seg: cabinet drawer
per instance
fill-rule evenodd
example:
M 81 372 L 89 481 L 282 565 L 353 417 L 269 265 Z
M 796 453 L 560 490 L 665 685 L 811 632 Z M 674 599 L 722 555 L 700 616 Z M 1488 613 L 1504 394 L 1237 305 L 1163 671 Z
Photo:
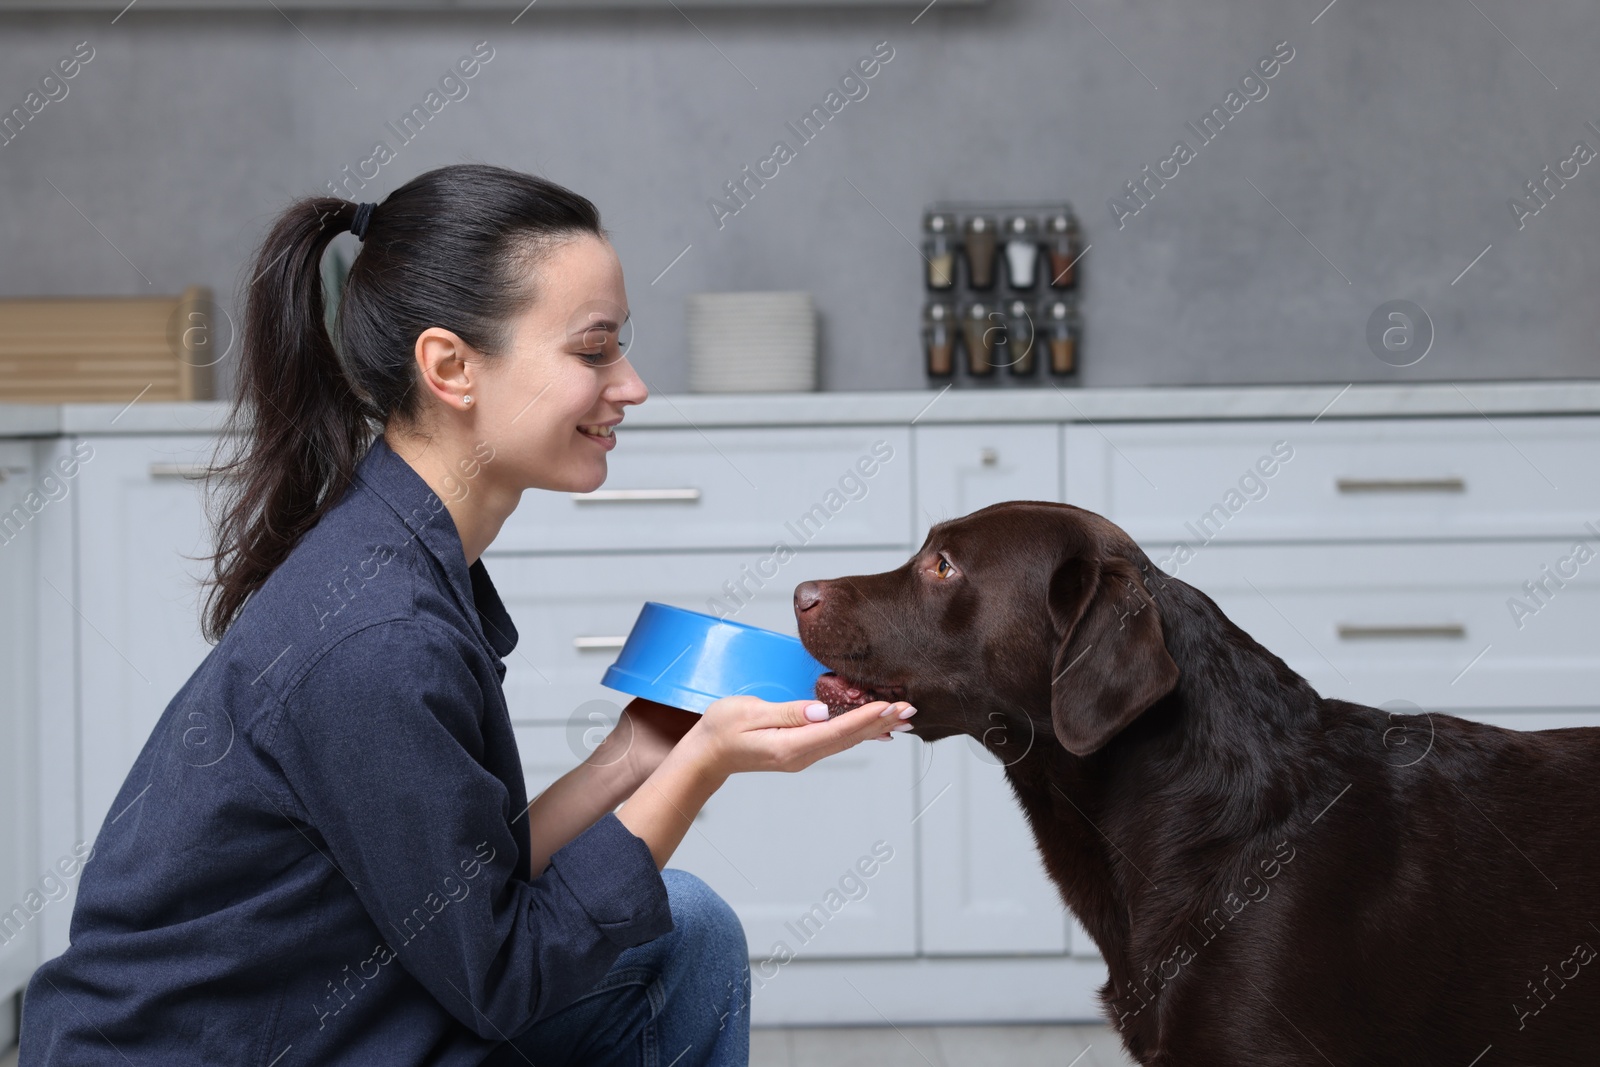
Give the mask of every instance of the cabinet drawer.
M 1100 512 L 1141 541 L 1210 542 L 1576 536 L 1587 521 L 1600 525 L 1600 466 L 1592 461 L 1600 441 L 1600 419 L 1580 417 L 1504 418 L 1495 419 L 1305 421 L 1214 424 L 1130 424 L 1068 427 L 1066 452 L 1068 502 Z
M 213 648 L 199 632 L 208 567 L 204 558 L 212 549 L 201 483 L 194 478 L 212 457 L 213 439 L 198 435 L 162 437 L 98 437 L 81 442 L 93 447 L 78 476 L 78 646 L 80 653 L 82 726 L 79 775 L 83 826 L 87 837 L 98 831 L 132 764 L 173 696 L 188 680 Z
M 902 544 L 909 538 L 910 480 L 909 432 L 904 428 L 880 427 L 762 430 L 623 429 L 610 459 L 607 483 L 591 495 L 529 490 L 493 544 L 496 552 L 767 547 L 781 541 L 796 549 L 811 544 L 822 546 Z
M 792 634 L 797 632 L 792 609 L 793 587 L 807 579 L 890 570 L 904 562 L 908 551 L 902 546 L 894 549 L 845 551 L 807 550 L 779 565 L 769 552 L 653 553 L 647 555 L 517 556 L 487 558 L 486 565 L 518 630 L 518 646 L 508 659 L 504 688 L 513 719 L 519 722 L 576 722 L 575 731 L 581 737 L 590 713 L 613 716 L 628 696 L 600 686 L 600 677 L 612 662 L 646 599 L 704 612 L 723 613 L 736 620 Z
M 37 729 L 43 718 L 33 683 L 38 622 L 35 590 L 41 534 L 33 528 L 34 516 L 26 502 L 30 493 L 59 500 L 68 481 L 50 462 L 36 470 L 30 441 L 0 441 L 0 908 L 9 909 L 26 898 L 57 854 L 40 848 L 36 832 L 39 820 Z M 39 958 L 40 933 L 36 921 L 16 925 L 14 910 L 0 914 L 0 999 L 8 1000 L 26 983 Z M 57 586 L 71 586 L 57 574 Z
M 919 743 L 905 736 L 884 743 L 869 740 L 796 773 L 746 773 L 733 776 L 706 806 L 670 863 L 700 876 L 731 904 L 746 928 L 755 981 L 783 981 L 781 967 L 786 954 L 800 959 L 912 956 L 916 951 L 916 846 L 911 769 Z
M 918 807 L 921 830 L 922 948 L 927 955 L 1065 954 L 1069 947 L 1069 920 L 1059 892 L 1047 876 L 1035 840 L 998 759 L 971 738 L 960 737 L 937 744 L 918 744 Z M 1036 739 L 1037 744 L 1056 744 L 1054 736 Z
M 1055 424 L 1039 425 L 928 426 L 915 428 L 913 440 L 916 453 L 914 544 L 920 544 L 929 528 L 938 521 L 960 517 L 992 504 L 1008 500 L 1037 500 L 1056 501 L 1061 499 L 1061 427 Z
M 733 907 L 745 929 L 756 979 L 778 980 L 785 955 L 803 959 L 906 956 L 915 954 L 915 850 L 911 771 L 918 744 L 903 737 L 887 743 L 867 742 L 823 760 L 796 774 L 735 774 L 699 812 L 668 865 L 699 875 Z M 568 732 L 556 725 L 518 726 L 517 741 L 531 799 L 579 761 L 569 749 Z
M 1232 621 L 1302 674 L 1323 694 L 1374 706 L 1402 699 L 1431 710 L 1594 708 L 1600 681 L 1600 557 L 1583 565 L 1559 587 L 1547 579 L 1573 551 L 1572 541 L 1412 545 L 1212 546 L 1201 549 L 1185 566 L 1163 568 L 1211 596 Z M 1171 558 L 1169 549 L 1151 544 L 1145 548 L 1158 564 Z M 1548 582 L 1536 598 L 1529 583 Z

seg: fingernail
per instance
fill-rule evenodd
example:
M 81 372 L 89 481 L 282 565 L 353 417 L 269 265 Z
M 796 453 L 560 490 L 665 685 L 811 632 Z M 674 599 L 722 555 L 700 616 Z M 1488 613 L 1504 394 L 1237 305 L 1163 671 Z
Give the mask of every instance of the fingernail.
M 821 703 L 814 703 L 807 706 L 805 710 L 805 715 L 808 720 L 815 722 L 826 720 L 829 717 L 828 712 L 828 705 Z
M 908 719 L 917 713 L 917 709 L 913 706 L 909 706 L 900 712 L 899 718 L 903 720 Z
M 902 723 L 891 728 L 891 733 L 895 733 L 907 731 L 913 728 L 912 724 L 908 723 Z
M 876 737 L 875 740 L 882 741 L 886 742 L 892 740 L 892 736 L 890 734 L 887 734 Z
M 892 703 L 880 713 L 880 717 L 889 717 L 894 712 L 896 705 Z

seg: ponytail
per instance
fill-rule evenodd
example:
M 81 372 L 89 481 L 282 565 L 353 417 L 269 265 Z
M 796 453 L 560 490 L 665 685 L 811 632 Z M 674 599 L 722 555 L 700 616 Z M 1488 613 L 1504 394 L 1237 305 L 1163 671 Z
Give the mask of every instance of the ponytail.
M 320 259 L 330 242 L 356 220 L 357 204 L 334 197 L 301 199 L 280 216 L 256 255 L 247 291 L 240 365 L 223 440 L 234 442 L 234 457 L 209 469 L 218 499 L 213 578 L 201 621 L 206 639 L 218 642 L 253 594 L 348 488 L 364 451 L 392 420 L 415 425 L 423 411 L 413 347 L 418 334 L 433 325 L 449 329 L 490 359 L 504 351 L 511 318 L 536 297 L 533 268 L 558 239 L 586 234 L 607 237 L 592 202 L 544 179 L 497 167 L 464 163 L 427 172 L 393 192 L 376 208 L 345 282 L 335 322 L 336 345 L 326 326 Z

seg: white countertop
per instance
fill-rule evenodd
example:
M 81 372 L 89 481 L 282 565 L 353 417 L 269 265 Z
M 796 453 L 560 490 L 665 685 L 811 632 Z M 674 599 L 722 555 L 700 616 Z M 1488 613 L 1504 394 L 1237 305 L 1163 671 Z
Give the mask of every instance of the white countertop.
M 980 422 L 1102 422 L 1168 420 L 1267 419 L 1566 414 L 1600 414 L 1600 380 L 1459 383 L 1125 388 L 952 389 L 941 391 L 711 395 L 699 394 L 657 394 L 625 415 L 629 427 L 718 427 L 849 424 L 923 425 Z M 0 437 L 118 434 L 214 433 L 224 424 L 226 401 L 183 403 L 0 404 Z

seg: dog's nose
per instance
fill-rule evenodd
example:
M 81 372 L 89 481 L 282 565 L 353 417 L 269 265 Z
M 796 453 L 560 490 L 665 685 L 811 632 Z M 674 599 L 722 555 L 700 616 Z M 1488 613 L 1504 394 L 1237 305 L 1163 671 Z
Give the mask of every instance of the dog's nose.
M 821 583 L 814 581 L 806 581 L 797 586 L 794 593 L 794 603 L 796 612 L 807 612 L 821 603 L 823 590 Z

